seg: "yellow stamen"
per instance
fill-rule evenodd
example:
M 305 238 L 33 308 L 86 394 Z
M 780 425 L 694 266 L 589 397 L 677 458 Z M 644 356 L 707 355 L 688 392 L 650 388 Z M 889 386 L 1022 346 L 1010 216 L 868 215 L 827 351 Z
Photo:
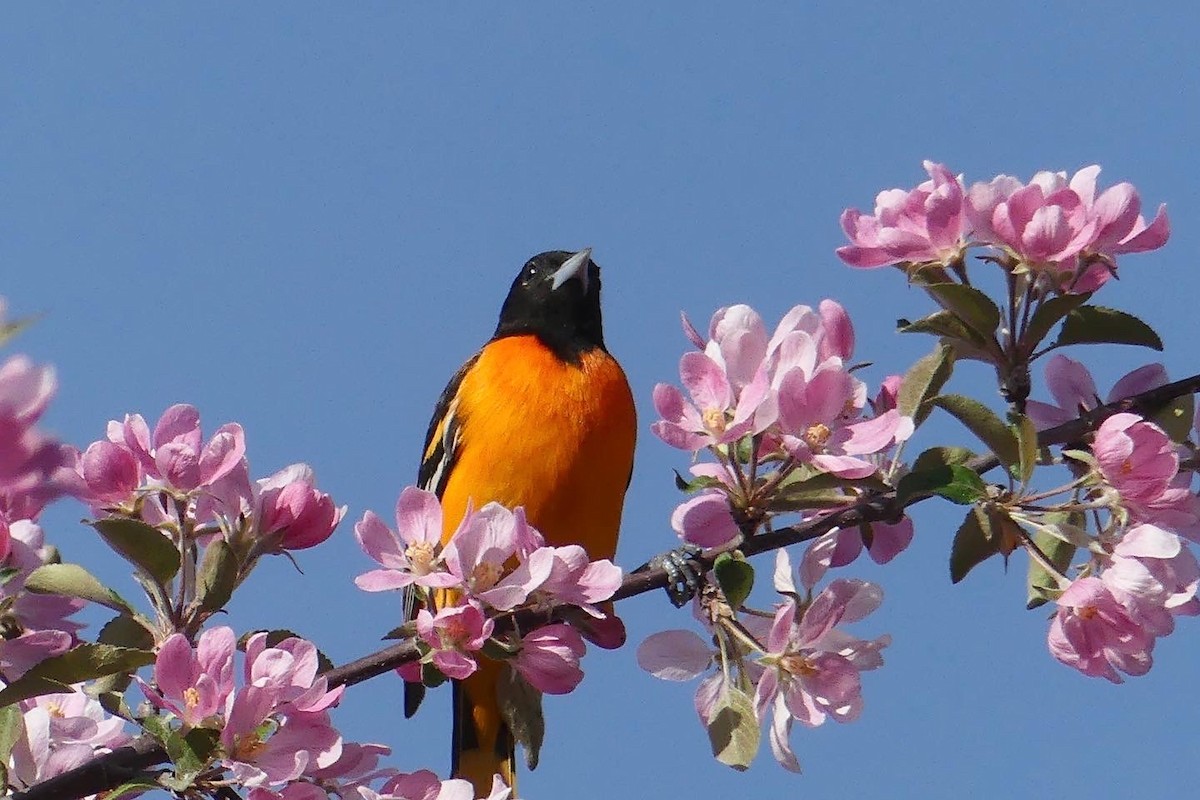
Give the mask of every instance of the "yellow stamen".
M 434 545 L 429 542 L 416 542 L 408 546 L 405 551 L 405 556 L 409 563 L 413 574 L 420 575 L 426 575 L 431 572 L 435 553 Z
M 726 430 L 727 424 L 726 414 L 723 410 L 712 408 L 703 411 L 702 418 L 705 426 L 708 431 L 716 435 L 720 435 Z
M 823 424 L 818 423 L 809 427 L 804 433 L 802 438 L 811 449 L 816 450 L 822 449 L 829 440 L 832 434 L 831 429 Z
M 498 564 L 484 562 L 475 566 L 471 574 L 471 584 L 476 592 L 486 591 L 494 586 L 499 580 L 503 572 L 502 566 Z

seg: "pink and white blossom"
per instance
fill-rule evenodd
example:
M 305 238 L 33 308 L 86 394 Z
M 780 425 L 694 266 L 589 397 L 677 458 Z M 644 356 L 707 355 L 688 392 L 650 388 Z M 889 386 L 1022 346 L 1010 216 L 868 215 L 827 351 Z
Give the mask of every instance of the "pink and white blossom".
M 1136 676 L 1145 674 L 1151 667 L 1154 636 L 1138 624 L 1100 578 L 1084 577 L 1073 582 L 1057 600 L 1058 608 L 1052 621 L 1048 637 L 1049 650 L 1055 658 L 1089 676 L 1103 677 L 1114 683 L 1124 682 L 1120 673 Z
M 1026 412 L 1039 431 L 1078 418 L 1082 412 L 1164 385 L 1169 380 L 1163 364 L 1153 363 L 1138 368 L 1125 375 L 1116 382 L 1105 398 L 1101 399 L 1090 371 L 1082 363 L 1057 353 L 1049 359 L 1044 370 L 1046 385 L 1055 401 L 1053 405 L 1033 400 L 1027 401 Z

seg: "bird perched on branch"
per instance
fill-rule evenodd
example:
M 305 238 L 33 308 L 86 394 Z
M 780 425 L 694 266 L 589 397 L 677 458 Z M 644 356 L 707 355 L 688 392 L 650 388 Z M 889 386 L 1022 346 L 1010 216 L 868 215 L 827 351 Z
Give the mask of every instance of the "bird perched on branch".
M 523 507 L 529 522 L 543 534 L 547 545 L 580 544 L 593 560 L 614 558 L 624 498 L 632 470 L 636 420 L 632 395 L 622 368 L 604 347 L 600 301 L 600 271 L 587 249 L 578 252 L 550 251 L 534 256 L 522 267 L 505 299 L 493 337 L 457 371 L 439 398 L 428 430 L 418 484 L 440 496 L 444 513 L 443 544 L 451 536 L 468 508 L 495 501 L 511 508 Z M 479 797 L 490 793 L 493 773 L 499 773 L 510 786 L 515 785 L 514 738 L 500 712 L 497 695 L 505 665 L 482 658 L 478 672 L 453 685 L 452 773 L 471 781 Z M 406 712 L 416 710 L 406 698 Z

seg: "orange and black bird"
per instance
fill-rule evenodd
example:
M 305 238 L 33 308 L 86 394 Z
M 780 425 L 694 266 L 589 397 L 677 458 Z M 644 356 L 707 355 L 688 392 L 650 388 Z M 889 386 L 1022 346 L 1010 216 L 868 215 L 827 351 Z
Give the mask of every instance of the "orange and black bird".
M 635 406 L 625 374 L 603 343 L 599 269 L 587 249 L 578 252 L 552 251 L 533 256 L 520 270 L 501 308 L 498 324 L 491 339 L 457 371 L 439 398 L 427 432 L 418 485 L 439 495 L 444 511 L 443 544 L 451 536 L 468 508 L 495 501 L 511 508 L 523 507 L 529 522 L 543 534 L 548 545 L 580 544 L 594 560 L 614 558 L 624 497 L 631 476 L 636 432 Z M 479 797 L 490 793 L 493 773 L 500 773 L 510 786 L 514 783 L 514 739 L 501 717 L 496 695 L 503 665 L 482 658 L 479 671 L 453 686 L 452 773 L 473 783 Z

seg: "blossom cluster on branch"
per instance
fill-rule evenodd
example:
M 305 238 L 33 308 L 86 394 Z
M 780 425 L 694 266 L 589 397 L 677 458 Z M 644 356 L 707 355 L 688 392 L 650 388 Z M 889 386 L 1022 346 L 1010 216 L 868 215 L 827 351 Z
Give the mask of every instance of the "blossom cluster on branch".
M 764 737 L 783 768 L 798 771 L 792 728 L 856 720 L 864 709 L 862 673 L 881 667 L 891 637 L 850 631 L 883 603 L 880 586 L 834 573 L 863 555 L 886 565 L 907 548 L 915 533 L 908 507 L 934 496 L 966 508 L 949 542 L 949 578 L 957 583 L 985 561 L 1026 553 L 1025 606 L 1052 608 L 1047 639 L 1052 656 L 1084 674 L 1117 682 L 1150 669 L 1156 640 L 1173 632 L 1179 617 L 1200 615 L 1200 499 L 1196 486 L 1200 423 L 1188 388 L 1153 408 L 1110 405 L 1166 387 L 1166 368 L 1151 363 L 1123 376 L 1102 400 L 1086 365 L 1055 350 L 1093 344 L 1163 348 L 1156 331 L 1132 314 L 1090 303 L 1128 255 L 1160 248 L 1170 235 L 1163 207 L 1147 222 L 1132 184 L 1097 187 L 1098 167 L 968 183 L 942 164 L 925 162 L 928 179 L 914 188 L 881 191 L 871 214 L 848 208 L 841 219 L 850 243 L 836 252 L 852 268 L 892 267 L 934 304 L 926 316 L 900 320 L 899 332 L 936 337 L 932 353 L 871 387 L 863 381 L 850 314 L 834 300 L 792 307 L 772 330 L 748 304 L 720 308 L 703 334 L 683 316 L 689 348 L 679 361 L 680 386 L 659 383 L 653 394 L 658 439 L 694 457 L 669 524 L 685 549 L 659 558 L 677 601 L 686 586 L 699 632 L 677 629 L 650 635 L 637 650 L 639 664 L 659 679 L 700 681 L 694 705 L 720 763 L 747 769 Z M 2 788 L 40 798 L 71 776 L 94 775 L 69 791 L 114 800 L 157 788 L 197 797 L 245 790 L 247 800 L 476 800 L 470 783 L 382 765 L 388 746 L 345 741 L 332 715 L 351 677 L 331 667 L 315 644 L 287 630 L 236 632 L 211 623 L 265 557 L 292 554 L 327 542 L 346 514 L 301 463 L 252 480 L 243 428 L 231 422 L 205 437 L 196 407 L 174 404 L 152 426 L 138 413 L 109 422 L 104 437 L 80 450 L 61 444 L 39 427 L 56 387 L 53 370 L 16 355 L 0 364 L 0 757 Z M 626 634 L 610 603 L 625 573 L 577 546 L 549 547 L 521 510 L 490 503 L 449 521 L 434 494 L 408 486 L 395 502 L 394 527 L 370 510 L 353 527 L 359 546 L 378 566 L 354 579 L 360 590 L 401 593 L 391 637 L 410 642 L 396 672 L 416 687 L 466 678 L 486 659 L 504 662 L 514 699 L 505 710 L 533 760 L 541 737 L 541 695 L 570 693 L 581 681 L 585 641 L 616 649 Z M 133 571 L 146 602 L 132 603 L 47 544 L 38 520 L 45 505 L 70 495 L 89 507 L 95 532 Z M 959 362 L 988 364 L 1007 406 L 1002 410 L 946 389 Z M 820 524 L 798 557 L 779 549 L 767 593 L 749 559 L 793 525 Z M 910 451 L 923 423 L 936 412 L 956 419 L 979 443 Z M 90 639 L 74 616 L 89 602 L 116 614 Z M 149 757 L 133 770 L 103 768 L 131 744 L 150 740 Z M 1073 441 L 1052 448 L 1038 432 L 1072 421 L 1085 423 Z M 890 514 L 850 517 L 846 511 L 879 500 Z M 512 792 L 497 778 L 486 800 L 510 800 Z M 0 308 L 0 343 L 18 332 Z M 1034 380 L 1033 364 L 1044 357 L 1044 393 Z

